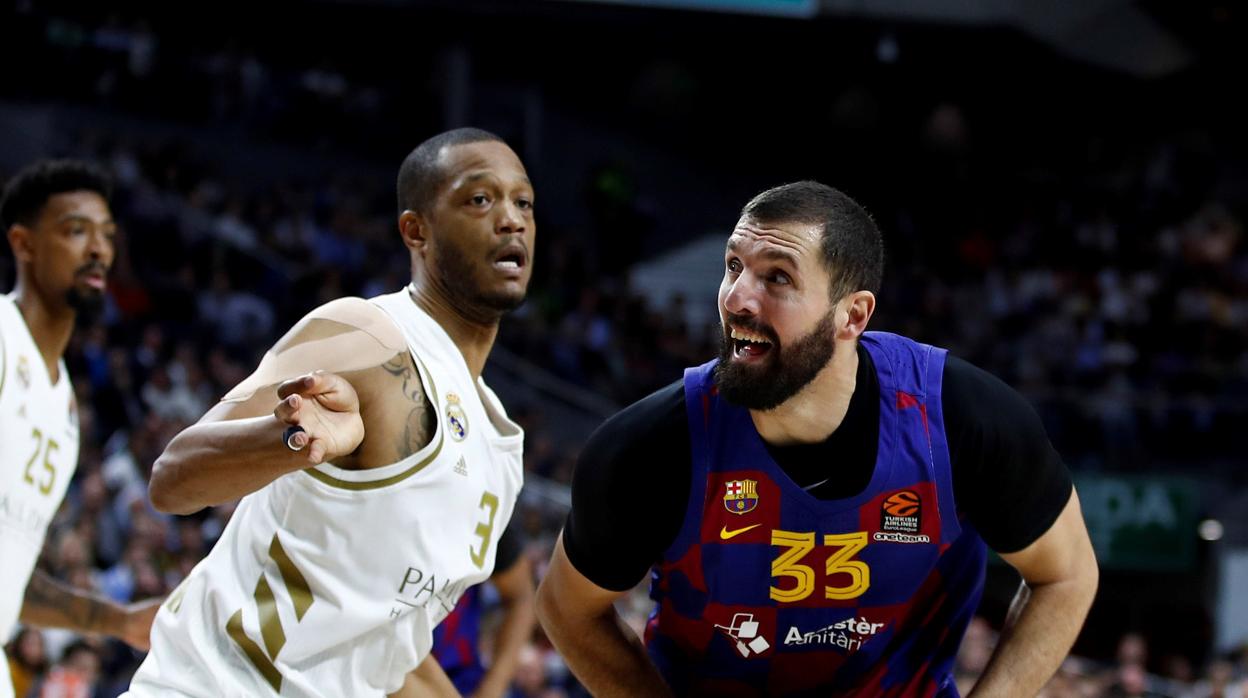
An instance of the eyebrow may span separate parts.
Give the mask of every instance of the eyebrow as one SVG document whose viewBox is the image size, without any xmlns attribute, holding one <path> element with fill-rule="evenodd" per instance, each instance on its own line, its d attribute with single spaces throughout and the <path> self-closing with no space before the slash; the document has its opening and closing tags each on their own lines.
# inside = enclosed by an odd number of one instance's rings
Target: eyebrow
<svg viewBox="0 0 1248 698">
<path fill-rule="evenodd" d="M 467 175 L 462 181 L 461 185 L 471 184 L 487 178 L 498 177 L 494 173 L 486 171 L 482 171 Z M 523 184 L 531 188 L 532 184 L 528 177 L 526 176 L 521 178 Z"/>
<path fill-rule="evenodd" d="M 88 216 L 76 213 L 68 213 L 57 219 L 56 224 L 78 221 L 104 226 L 115 226 L 115 221 L 111 218 L 106 219 L 98 223 Z"/>
<path fill-rule="evenodd" d="M 783 261 L 788 263 L 795 267 L 800 267 L 797 257 L 786 250 L 769 247 L 760 251 L 759 255 L 765 259 L 776 261 Z M 730 238 L 727 246 L 729 251 L 739 252 L 739 245 L 734 239 Z"/>
</svg>

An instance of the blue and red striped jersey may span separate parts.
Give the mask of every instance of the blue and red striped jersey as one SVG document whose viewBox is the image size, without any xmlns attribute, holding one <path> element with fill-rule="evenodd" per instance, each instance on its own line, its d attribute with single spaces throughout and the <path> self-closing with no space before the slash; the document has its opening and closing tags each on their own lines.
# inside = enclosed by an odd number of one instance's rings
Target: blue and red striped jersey
<svg viewBox="0 0 1248 698">
<path fill-rule="evenodd" d="M 877 461 L 869 485 L 857 496 L 823 502 L 792 481 L 770 455 L 746 410 L 721 400 L 714 386 L 714 361 L 685 371 L 685 393 L 692 447 L 692 488 L 682 529 L 653 572 L 651 594 L 657 604 L 645 633 L 649 654 L 678 695 L 783 695 L 956 696 L 951 667 L 963 633 L 978 604 L 983 588 L 986 548 L 974 529 L 957 515 L 940 399 L 946 351 L 891 334 L 870 332 L 860 339 L 875 363 L 881 394 Z M 838 466 L 832 461 L 826 471 L 835 478 Z"/>
<path fill-rule="evenodd" d="M 485 673 L 478 649 L 480 624 L 482 612 L 479 586 L 471 586 L 463 594 L 452 611 L 433 631 L 433 645 L 432 652 L 442 668 L 460 693 L 467 695 L 475 691 Z"/>
</svg>

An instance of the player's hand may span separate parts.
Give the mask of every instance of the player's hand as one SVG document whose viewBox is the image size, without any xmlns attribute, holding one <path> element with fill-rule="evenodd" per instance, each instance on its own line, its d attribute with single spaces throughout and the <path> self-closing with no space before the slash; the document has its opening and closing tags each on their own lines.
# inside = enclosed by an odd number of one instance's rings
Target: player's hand
<svg viewBox="0 0 1248 698">
<path fill-rule="evenodd" d="M 122 623 L 118 637 L 126 643 L 139 650 L 146 651 L 150 648 L 150 632 L 155 617 L 164 599 L 160 598 L 154 598 L 130 604 L 124 607 Z"/>
<path fill-rule="evenodd" d="M 358 394 L 345 378 L 321 370 L 282 383 L 278 388 L 279 403 L 273 414 L 285 424 L 302 427 L 305 433 L 292 436 L 294 446 L 301 449 L 306 446 L 309 464 L 316 465 L 352 453 L 358 448 L 364 436 L 364 428 L 360 413 Z"/>
</svg>

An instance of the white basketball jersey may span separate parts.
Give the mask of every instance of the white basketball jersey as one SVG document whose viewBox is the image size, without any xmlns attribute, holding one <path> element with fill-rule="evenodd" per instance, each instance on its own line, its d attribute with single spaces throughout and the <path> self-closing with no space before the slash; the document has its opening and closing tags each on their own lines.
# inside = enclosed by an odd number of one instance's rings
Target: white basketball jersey
<svg viewBox="0 0 1248 698">
<path fill-rule="evenodd" d="M 371 299 L 403 330 L 437 420 L 436 434 L 425 448 L 398 463 L 356 472 L 326 464 L 284 476 L 243 499 L 213 550 L 175 591 L 157 615 L 151 651 L 133 679 L 132 696 L 378 696 L 399 690 L 406 675 L 430 653 L 433 627 L 447 615 L 467 586 L 486 580 L 493 570 L 497 541 L 509 521 L 522 481 L 522 433 L 483 381 L 473 381 L 460 352 L 442 328 L 402 292 Z"/>
<path fill-rule="evenodd" d="M 8 661 L 3 651 L 0 649 L 0 698 L 14 698 L 14 686 L 9 672 Z"/>
<path fill-rule="evenodd" d="M 0 645 L 8 640 L 19 617 L 27 584 L 44 543 L 47 528 L 62 502 L 77 465 L 79 438 L 76 406 L 69 376 L 63 361 L 59 362 L 59 380 L 52 385 L 46 365 L 11 295 L 0 295 Z"/>
</svg>

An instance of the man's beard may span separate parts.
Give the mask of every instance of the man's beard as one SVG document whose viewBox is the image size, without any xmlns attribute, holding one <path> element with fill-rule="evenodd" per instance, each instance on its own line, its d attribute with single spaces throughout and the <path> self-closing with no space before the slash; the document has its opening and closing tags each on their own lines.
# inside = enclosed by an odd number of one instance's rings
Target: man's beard
<svg viewBox="0 0 1248 698">
<path fill-rule="evenodd" d="M 478 269 L 461 250 L 453 245 L 442 245 L 439 251 L 437 275 L 448 292 L 450 302 L 471 315 L 495 321 L 503 315 L 518 308 L 525 300 L 524 295 L 504 292 L 491 292 L 480 287 L 475 281 Z"/>
<path fill-rule="evenodd" d="M 747 409 L 765 411 L 773 409 L 794 396 L 813 380 L 832 358 L 834 351 L 833 335 L 834 312 L 829 312 L 809 334 L 796 340 L 788 347 L 780 347 L 772 330 L 730 317 L 728 322 L 763 335 L 773 340 L 772 349 L 758 366 L 749 366 L 733 360 L 735 343 L 726 329 L 722 339 L 720 355 L 714 374 L 715 381 L 721 395 L 729 402 Z"/>
<path fill-rule="evenodd" d="M 66 301 L 70 308 L 74 310 L 77 320 L 80 322 L 93 320 L 101 314 L 105 305 L 104 293 L 95 291 L 83 292 L 76 288 L 70 288 L 66 293 Z"/>
<path fill-rule="evenodd" d="M 76 283 L 66 291 L 65 298 L 67 305 L 75 312 L 78 322 L 89 322 L 99 316 L 105 305 L 105 291 L 101 289 L 89 288 L 84 291 Z M 108 268 L 97 262 L 92 262 L 85 265 L 76 272 L 75 279 L 93 272 L 107 275 Z"/>
</svg>

